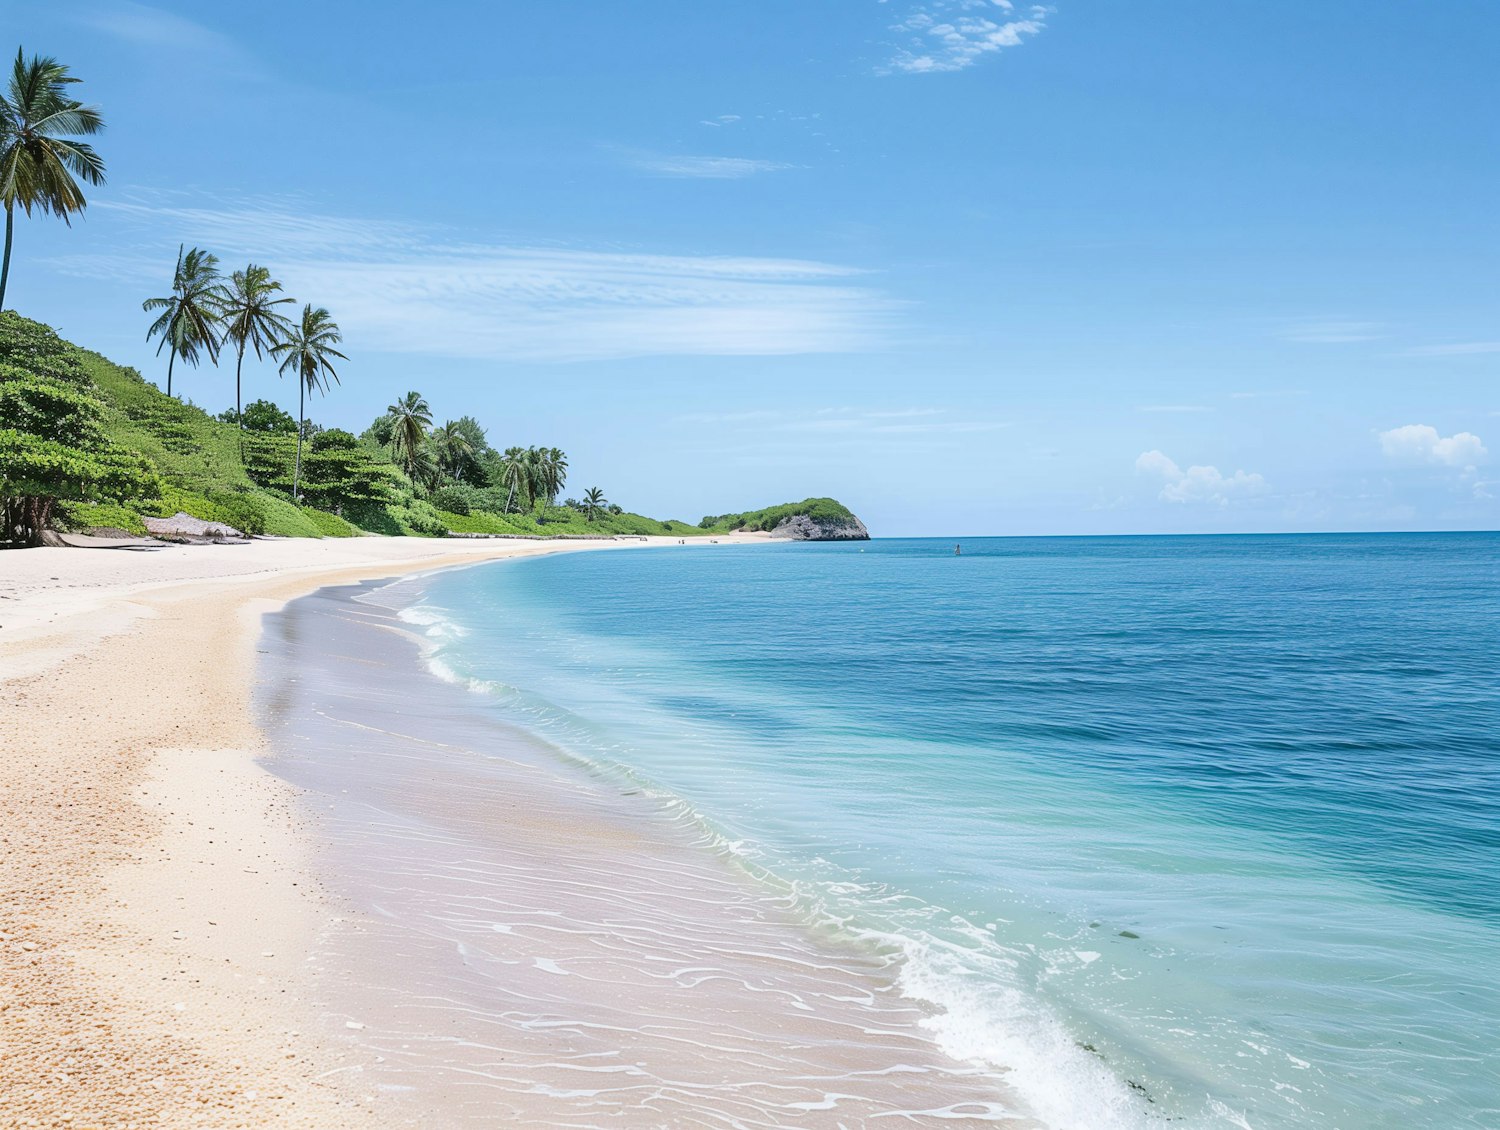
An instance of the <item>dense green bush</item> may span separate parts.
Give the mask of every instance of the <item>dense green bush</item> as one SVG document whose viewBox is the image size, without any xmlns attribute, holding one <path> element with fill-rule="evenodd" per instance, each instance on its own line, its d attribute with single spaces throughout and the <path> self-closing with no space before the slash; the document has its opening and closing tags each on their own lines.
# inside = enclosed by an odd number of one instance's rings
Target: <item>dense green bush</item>
<svg viewBox="0 0 1500 1130">
<path fill-rule="evenodd" d="M 302 507 L 300 511 L 317 530 L 319 534 L 325 537 L 353 537 L 360 536 L 360 530 L 350 523 L 335 515 L 327 512 L 308 507 Z"/>
<path fill-rule="evenodd" d="M 105 528 L 120 529 L 136 535 L 144 535 L 146 531 L 141 515 L 134 508 L 118 504 L 106 503 L 88 503 L 69 501 L 59 501 L 55 513 L 55 518 L 64 529 L 75 531 L 85 531 L 92 528 Z"/>
<path fill-rule="evenodd" d="M 49 375 L 32 375 L 14 361 L 0 365 L 0 461 L 0 540 L 36 544 L 51 522 L 58 501 L 127 503 L 155 498 L 163 487 L 154 467 L 142 455 L 113 442 L 104 431 L 105 406 L 80 384 Z"/>
<path fill-rule="evenodd" d="M 470 515 L 474 510 L 483 508 L 481 503 L 482 491 L 469 485 L 460 483 L 452 483 L 435 490 L 430 497 L 431 504 L 438 510 L 460 515 Z"/>
<path fill-rule="evenodd" d="M 80 359 L 80 351 L 57 335 L 50 327 L 24 318 L 12 311 L 0 311 L 0 361 L 14 366 L 32 376 L 47 377 L 85 386 L 91 383 Z"/>
<path fill-rule="evenodd" d="M 208 497 L 216 512 L 217 519 L 249 535 L 265 534 L 268 526 L 268 509 L 264 500 L 258 493 L 244 492 L 216 492 Z"/>
<path fill-rule="evenodd" d="M 262 399 L 258 399 L 244 406 L 241 414 L 244 430 L 248 432 L 296 435 L 298 429 L 296 419 L 273 402 Z M 237 425 L 235 409 L 229 408 L 219 414 L 217 419 L 228 425 Z"/>
</svg>

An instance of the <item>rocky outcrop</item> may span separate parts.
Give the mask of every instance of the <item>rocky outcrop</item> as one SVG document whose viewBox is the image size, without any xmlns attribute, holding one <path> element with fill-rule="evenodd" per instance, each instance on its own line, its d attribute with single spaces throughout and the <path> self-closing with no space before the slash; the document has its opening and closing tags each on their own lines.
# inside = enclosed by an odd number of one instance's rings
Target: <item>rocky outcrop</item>
<svg viewBox="0 0 1500 1130">
<path fill-rule="evenodd" d="M 223 541 L 233 539 L 245 539 L 246 535 L 233 527 L 221 522 L 211 522 L 198 519 L 181 510 L 167 518 L 144 517 L 143 521 L 148 532 L 155 537 L 166 540 L 198 542 L 205 541 Z"/>
<path fill-rule="evenodd" d="M 851 514 L 847 518 L 833 519 L 815 519 L 806 515 L 794 515 L 782 520 L 770 533 L 770 537 L 783 539 L 813 541 L 869 540 L 870 535 L 862 522 Z"/>
</svg>

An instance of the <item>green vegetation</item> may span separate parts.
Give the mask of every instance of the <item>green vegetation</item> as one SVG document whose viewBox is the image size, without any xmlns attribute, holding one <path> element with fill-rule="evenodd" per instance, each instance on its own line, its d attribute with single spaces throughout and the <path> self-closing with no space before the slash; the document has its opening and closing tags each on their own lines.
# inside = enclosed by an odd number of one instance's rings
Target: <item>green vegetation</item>
<svg viewBox="0 0 1500 1130">
<path fill-rule="evenodd" d="M 829 498 L 811 498 L 798 503 L 789 503 L 750 512 L 704 517 L 699 524 L 701 529 L 710 532 L 721 533 L 739 529 L 754 531 L 771 531 L 787 518 L 804 515 L 820 522 L 855 521 L 854 514 L 836 500 Z"/>
<path fill-rule="evenodd" d="M 147 299 L 142 305 L 145 312 L 162 311 L 147 331 L 147 340 L 159 337 L 158 357 L 162 348 L 169 348 L 166 395 L 171 397 L 174 366 L 178 357 L 196 369 L 205 354 L 216 364 L 221 343 L 218 324 L 225 300 L 217 266 L 217 257 L 196 247 L 185 252 L 180 245 L 171 295 Z"/>
<path fill-rule="evenodd" d="M 243 430 L 241 409 L 242 367 L 247 347 L 253 347 L 257 360 L 292 333 L 291 322 L 275 307 L 293 303 L 291 297 L 276 297 L 282 288 L 280 282 L 273 279 L 267 269 L 251 263 L 244 270 L 234 272 L 226 289 L 222 313 L 225 343 L 234 347 L 236 355 L 235 394 L 235 424 Z"/>
<path fill-rule="evenodd" d="M 420 479 L 408 477 L 391 453 L 404 411 L 397 405 L 361 435 L 295 418 L 270 401 L 256 400 L 213 417 L 160 391 L 134 371 L 67 343 L 47 327 L 7 311 L 0 314 L 0 485 L 6 521 L 0 540 L 33 544 L 49 521 L 71 530 L 104 526 L 142 533 L 144 516 L 185 512 L 200 519 L 223 522 L 252 534 L 315 537 L 360 535 L 442 536 L 448 532 L 527 536 L 612 535 L 705 536 L 741 528 L 767 530 L 792 513 L 828 520 L 851 517 L 844 507 L 827 498 L 708 519 L 696 526 L 629 513 L 607 501 L 601 488 L 590 488 L 581 500 L 555 501 L 566 481 L 568 462 L 564 452 L 552 447 L 512 447 L 497 453 L 476 420 L 466 415 L 429 430 L 420 418 L 432 416 L 420 396 L 409 440 Z M 293 485 L 300 487 L 303 505 L 293 504 Z"/>
<path fill-rule="evenodd" d="M 310 391 L 326 392 L 328 379 L 339 381 L 331 359 L 346 359 L 344 354 L 333 348 L 342 341 L 340 330 L 325 308 L 315 308 L 309 304 L 304 307 L 300 321 L 292 326 L 286 334 L 271 346 L 272 355 L 281 360 L 280 372 L 284 377 L 289 371 L 299 382 L 299 416 L 292 489 L 293 500 L 301 500 L 299 488 L 302 466 L 302 444 L 306 429 L 305 394 Z"/>
<path fill-rule="evenodd" d="M 284 428 L 285 456 L 260 483 L 252 477 L 240 455 L 237 428 L 162 393 L 136 372 L 69 344 L 45 326 L 6 311 L 0 315 L 0 487 L 5 519 L 0 541 L 33 545 L 49 522 L 71 529 L 107 526 L 143 533 L 143 515 L 165 516 L 180 510 L 205 520 L 225 522 L 247 532 L 297 536 L 348 536 L 359 531 L 333 514 L 295 505 L 275 480 L 291 478 L 297 424 L 273 405 L 262 405 L 258 418 Z M 363 491 L 358 498 L 370 508 L 370 522 L 398 532 L 411 532 L 399 517 L 385 518 L 384 509 L 400 514 L 413 499 L 412 490 L 375 451 L 364 459 L 379 466 L 369 474 L 385 484 L 384 491 Z M 320 499 L 333 499 L 339 491 L 335 482 L 316 478 Z M 350 469 L 335 455 L 324 462 L 330 480 Z M 431 512 L 424 533 L 441 525 Z M 325 448 L 337 450 L 338 435 Z"/>
<path fill-rule="evenodd" d="M 128 503 L 153 499 L 162 489 L 152 464 L 137 452 L 114 441 L 105 428 L 107 411 L 70 348 L 46 328 L 28 326 L 11 347 L 0 337 L 0 479 L 4 540 L 36 545 L 53 519 L 58 503 Z M 0 314 L 0 331 L 21 320 L 10 314 Z"/>
<path fill-rule="evenodd" d="M 9 279 L 16 205 L 28 214 L 55 215 L 70 224 L 70 216 L 85 210 L 86 202 L 77 178 L 96 186 L 104 181 L 104 163 L 90 145 L 73 138 L 95 134 L 104 128 L 99 111 L 67 96 L 67 87 L 79 81 L 54 59 L 34 55 L 29 62 L 19 48 L 6 91 L 0 95 L 0 198 L 5 210 L 4 262 L 0 262 L 0 311 L 4 308 Z"/>
</svg>

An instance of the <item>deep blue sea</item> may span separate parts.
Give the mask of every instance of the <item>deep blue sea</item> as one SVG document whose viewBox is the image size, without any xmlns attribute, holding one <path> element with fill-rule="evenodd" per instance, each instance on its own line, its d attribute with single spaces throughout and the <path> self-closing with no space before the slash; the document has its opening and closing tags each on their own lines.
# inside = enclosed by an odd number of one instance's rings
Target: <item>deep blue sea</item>
<svg viewBox="0 0 1500 1130">
<path fill-rule="evenodd" d="M 932 1031 L 952 1055 L 999 1064 L 1052 1126 L 1386 1127 L 1500 1127 L 1500 534 L 982 539 L 910 540 L 582 553 L 504 563 L 433 576 L 412 618 L 428 625 L 440 669 L 472 683 L 497 713 L 622 782 L 680 796 L 750 870 L 796 886 L 810 921 L 906 951 L 902 990 L 940 1007 Z"/>
</svg>

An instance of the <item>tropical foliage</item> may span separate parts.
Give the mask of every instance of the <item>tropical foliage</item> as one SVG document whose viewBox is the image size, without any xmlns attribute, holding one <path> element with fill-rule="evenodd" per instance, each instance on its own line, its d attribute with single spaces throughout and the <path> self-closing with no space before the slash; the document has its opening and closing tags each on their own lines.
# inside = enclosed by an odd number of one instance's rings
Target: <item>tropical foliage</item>
<svg viewBox="0 0 1500 1130">
<path fill-rule="evenodd" d="M 341 333 L 325 308 L 313 308 L 310 304 L 305 306 L 300 320 L 288 333 L 284 339 L 275 343 L 270 351 L 281 361 L 280 372 L 284 376 L 290 371 L 299 383 L 299 423 L 292 491 L 293 500 L 298 502 L 305 414 L 305 396 L 308 391 L 326 392 L 328 378 L 339 381 L 332 365 L 332 359 L 347 359 L 334 347 L 342 341 Z"/>
<path fill-rule="evenodd" d="M 424 398 L 417 391 L 409 391 L 406 395 L 388 408 L 391 453 L 409 478 L 416 480 L 422 477 L 426 452 L 427 430 L 432 420 L 431 410 Z"/>
<path fill-rule="evenodd" d="M 81 80 L 70 75 L 67 68 L 50 57 L 34 56 L 28 61 L 22 49 L 18 49 L 6 90 L 0 96 L 0 201 L 6 213 L 3 258 L 0 262 L 0 311 L 4 308 L 9 280 L 16 206 L 20 206 L 29 217 L 35 212 L 59 217 L 70 224 L 70 215 L 84 211 L 86 203 L 79 180 L 95 186 L 104 182 L 104 162 L 88 143 L 76 139 L 100 133 L 104 125 L 98 110 L 69 97 L 68 88 Z"/>
<path fill-rule="evenodd" d="M 592 522 L 608 511 L 609 503 L 605 498 L 601 488 L 593 487 L 587 490 L 579 508 L 586 520 Z"/>
<path fill-rule="evenodd" d="M 103 427 L 105 407 L 85 386 L 50 377 L 38 376 L 7 364 L 0 367 L 0 500 L 4 524 L 0 539 L 36 545 L 49 525 L 59 499 L 85 502 L 149 500 L 160 493 L 161 484 L 150 463 L 138 453 L 110 441 Z"/>
<path fill-rule="evenodd" d="M 169 349 L 166 393 L 172 395 L 173 368 L 178 357 L 196 368 L 205 353 L 212 362 L 217 362 L 221 339 L 218 324 L 226 306 L 227 296 L 221 284 L 217 257 L 196 247 L 185 252 L 180 248 L 170 296 L 146 299 L 142 308 L 147 312 L 162 311 L 147 331 L 147 340 L 159 337 L 158 356 L 163 348 Z"/>
<path fill-rule="evenodd" d="M 292 333 L 292 326 L 288 318 L 275 308 L 295 302 L 292 298 L 278 295 L 282 288 L 281 283 L 273 279 L 268 268 L 250 264 L 243 270 L 234 272 L 226 289 L 222 309 L 224 343 L 232 344 L 236 352 L 235 397 L 236 425 L 243 428 L 240 412 L 243 363 L 247 347 L 253 347 L 257 360 Z"/>
</svg>

